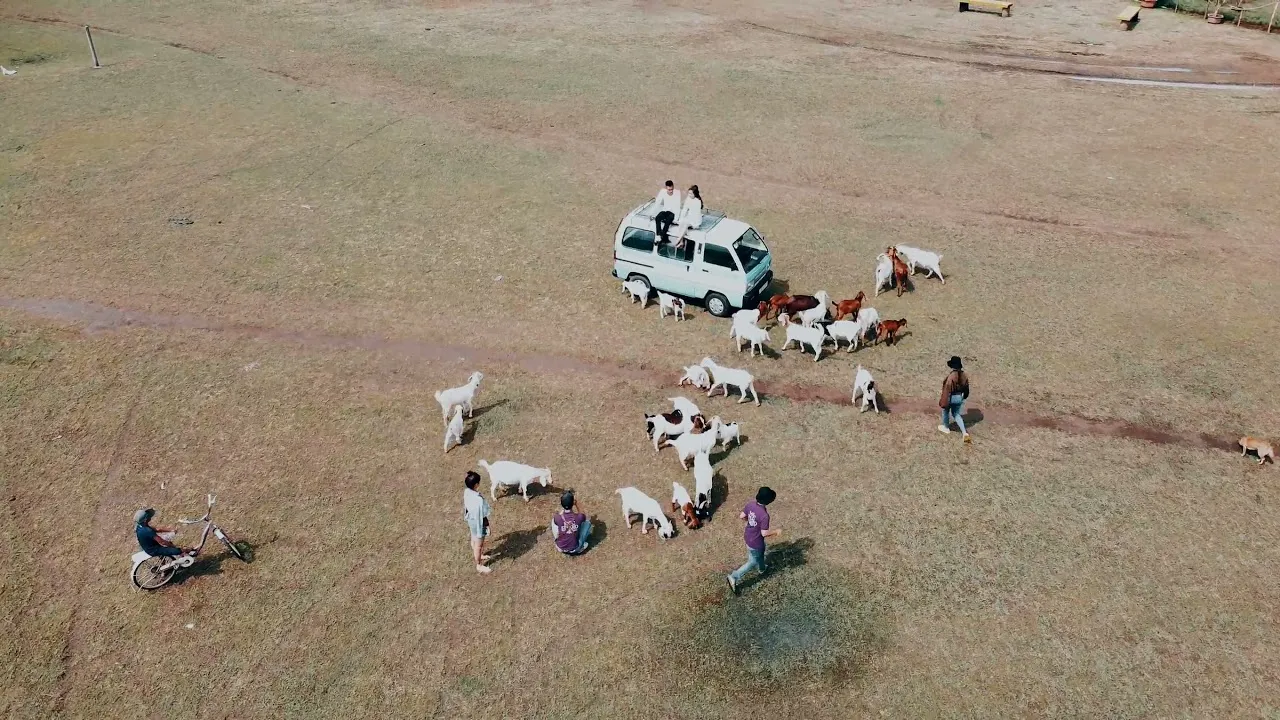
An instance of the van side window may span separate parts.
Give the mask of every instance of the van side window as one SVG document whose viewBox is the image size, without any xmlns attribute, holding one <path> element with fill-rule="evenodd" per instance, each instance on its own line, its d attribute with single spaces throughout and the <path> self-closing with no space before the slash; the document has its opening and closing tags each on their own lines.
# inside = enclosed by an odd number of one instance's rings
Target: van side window
<svg viewBox="0 0 1280 720">
<path fill-rule="evenodd" d="M 688 263 L 693 259 L 695 242 L 690 241 L 686 241 L 683 250 L 676 251 L 674 242 L 663 243 L 658 246 L 658 255 L 665 258 L 676 260 Z"/>
<path fill-rule="evenodd" d="M 731 253 L 728 249 L 716 245 L 706 244 L 704 250 L 704 260 L 707 264 L 721 267 L 736 272 L 738 268 Z"/>
<path fill-rule="evenodd" d="M 652 252 L 655 239 L 655 232 L 633 227 L 628 227 L 624 233 L 622 241 L 622 245 L 627 248 L 647 253 Z"/>
</svg>

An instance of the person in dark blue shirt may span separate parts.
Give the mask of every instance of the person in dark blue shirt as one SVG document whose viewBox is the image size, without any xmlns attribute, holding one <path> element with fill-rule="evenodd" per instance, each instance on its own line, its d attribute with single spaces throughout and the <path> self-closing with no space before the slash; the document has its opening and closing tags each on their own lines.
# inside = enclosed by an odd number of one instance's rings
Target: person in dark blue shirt
<svg viewBox="0 0 1280 720">
<path fill-rule="evenodd" d="M 187 552 L 180 547 L 161 537 L 161 533 L 172 532 L 171 528 L 155 527 L 151 526 L 150 522 L 154 515 L 154 509 L 149 508 L 135 512 L 134 516 L 136 537 L 141 549 L 150 555 L 155 556 L 177 557 Z"/>
</svg>

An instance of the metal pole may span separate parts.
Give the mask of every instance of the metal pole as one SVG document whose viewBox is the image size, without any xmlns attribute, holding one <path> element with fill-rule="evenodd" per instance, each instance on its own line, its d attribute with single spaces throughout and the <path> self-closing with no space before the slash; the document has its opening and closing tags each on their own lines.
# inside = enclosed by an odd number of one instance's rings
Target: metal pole
<svg viewBox="0 0 1280 720">
<path fill-rule="evenodd" d="M 1270 18 L 1267 29 L 1267 33 L 1270 34 L 1271 32 L 1272 26 L 1275 20 L 1277 12 L 1277 9 L 1280 9 L 1280 0 L 1277 0 L 1277 3 L 1273 5 L 1273 11 Z"/>
<path fill-rule="evenodd" d="M 96 69 L 101 67 L 89 26 L 87 24 L 85 27 L 86 36 L 88 40 L 91 51 L 93 61 L 93 65 L 92 67 Z"/>
</svg>

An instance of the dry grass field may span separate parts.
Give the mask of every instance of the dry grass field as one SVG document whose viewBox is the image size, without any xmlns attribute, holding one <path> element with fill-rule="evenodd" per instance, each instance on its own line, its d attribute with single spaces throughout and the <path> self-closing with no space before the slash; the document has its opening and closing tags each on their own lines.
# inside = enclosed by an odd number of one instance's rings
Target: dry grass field
<svg viewBox="0 0 1280 720">
<path fill-rule="evenodd" d="M 1240 458 L 1232 443 L 1245 432 L 1279 439 L 1276 228 L 1280 226 L 1280 92 L 1263 87 L 1205 90 L 1092 83 L 1071 76 L 1247 83 L 1280 82 L 1280 45 L 1274 37 L 1151 10 L 1130 34 L 1112 25 L 1113 3 L 1032 0 L 1004 19 L 933 1 L 597 0 L 554 2 L 351 0 L 106 2 L 102 0 L 9 0 L 0 12 L 0 94 L 0 540 L 0 715 L 15 718 L 421 718 L 1280 717 L 1280 469 Z M 666 178 L 702 185 L 708 206 L 751 221 L 768 236 L 781 287 L 848 298 L 870 288 L 875 254 L 899 241 L 941 252 L 948 281 L 873 299 L 883 316 L 910 318 L 903 343 L 824 358 L 732 356 L 726 323 L 697 310 L 680 326 L 628 304 L 608 270 L 617 220 Z M 682 473 L 670 450 L 657 457 L 643 439 L 641 415 L 665 406 L 681 367 L 709 354 L 760 377 L 763 406 L 702 399 L 703 410 L 743 424 L 746 443 L 716 455 L 718 513 L 706 527 L 666 541 L 625 528 L 612 490 L 632 483 L 660 500 Z M 592 551 L 570 560 L 551 550 L 552 491 L 494 503 L 494 573 L 473 573 L 460 514 L 461 475 L 483 457 L 553 467 L 556 488 L 574 487 L 598 526 Z M 156 593 L 136 592 L 128 578 L 132 511 L 150 504 L 164 522 L 197 513 L 205 492 L 219 493 L 218 520 L 254 550 L 250 564 L 210 551 L 179 582 Z M 731 598 L 722 576 L 743 560 L 738 509 L 762 483 L 776 488 L 774 573 Z M 963 355 L 974 380 L 974 444 L 937 434 L 932 410 L 947 356 Z M 443 456 L 435 391 L 478 369 L 486 373 L 468 443 Z M 892 413 L 861 416 L 846 400 L 856 363 L 875 371 Z M 82 25 L 92 23 L 105 68 L 89 70 Z"/>
</svg>

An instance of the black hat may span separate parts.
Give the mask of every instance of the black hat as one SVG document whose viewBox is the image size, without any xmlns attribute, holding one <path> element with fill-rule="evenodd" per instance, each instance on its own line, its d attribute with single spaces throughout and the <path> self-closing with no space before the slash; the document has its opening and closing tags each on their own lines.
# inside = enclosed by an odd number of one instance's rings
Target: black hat
<svg viewBox="0 0 1280 720">
<path fill-rule="evenodd" d="M 952 356 L 947 363 L 948 367 L 955 370 L 961 370 L 963 369 L 961 357 L 957 356 Z"/>
<path fill-rule="evenodd" d="M 762 486 L 758 490 L 755 497 L 756 502 L 762 505 L 768 505 L 776 499 L 776 493 L 770 488 L 766 486 Z"/>
<path fill-rule="evenodd" d="M 572 490 L 566 490 L 561 494 L 560 503 L 563 509 L 567 510 L 571 510 L 573 507 L 575 499 L 574 494 Z"/>
</svg>

